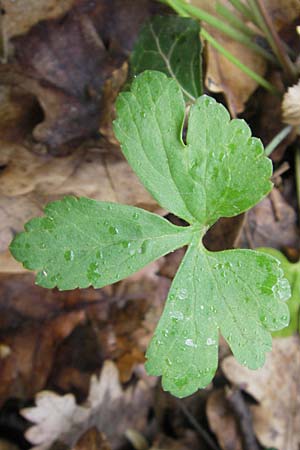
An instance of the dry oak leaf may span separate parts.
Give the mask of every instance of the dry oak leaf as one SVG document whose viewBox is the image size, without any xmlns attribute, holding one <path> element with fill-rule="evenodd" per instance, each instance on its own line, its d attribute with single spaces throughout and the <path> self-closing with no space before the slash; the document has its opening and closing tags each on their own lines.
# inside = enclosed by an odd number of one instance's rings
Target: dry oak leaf
<svg viewBox="0 0 300 450">
<path fill-rule="evenodd" d="M 95 375 L 91 379 L 90 391 L 86 402 L 82 405 L 78 405 L 73 395 L 69 394 L 61 396 L 51 391 L 43 391 L 36 395 L 36 407 L 22 409 L 21 415 L 35 424 L 25 434 L 28 441 L 34 445 L 33 450 L 48 450 L 54 442 L 60 441 L 72 448 L 84 432 L 95 426 L 100 431 L 104 431 L 113 449 L 116 449 L 125 442 L 125 432 L 133 423 L 137 431 L 145 426 L 153 395 L 145 382 L 141 379 L 134 387 L 130 387 L 123 391 L 119 381 L 118 371 L 114 363 L 110 361 L 105 361 L 99 380 Z"/>
<path fill-rule="evenodd" d="M 19 272 L 20 268 L 8 254 L 7 248 L 15 233 L 21 231 L 25 222 L 34 216 L 42 214 L 43 207 L 48 202 L 60 198 L 64 195 L 86 196 L 97 200 L 117 202 L 141 207 L 156 212 L 160 211 L 159 207 L 141 184 L 118 149 L 106 143 L 102 148 L 80 149 L 68 156 L 59 158 L 48 155 L 38 155 L 31 152 L 24 147 L 7 144 L 3 144 L 1 150 L 0 163 L 2 167 L 0 178 L 0 272 Z"/>
<path fill-rule="evenodd" d="M 266 362 L 263 368 L 253 371 L 241 366 L 231 356 L 222 361 L 222 368 L 226 376 L 232 383 L 245 391 L 253 397 L 259 404 L 250 406 L 253 416 L 253 422 L 254 430 L 261 444 L 266 447 L 270 447 L 285 450 L 298 450 L 300 445 L 300 338 L 299 335 L 287 338 L 274 339 L 272 352 L 268 354 Z"/>
<path fill-rule="evenodd" d="M 299 127 L 299 134 L 300 132 L 300 79 L 297 84 L 291 87 L 289 87 L 283 98 L 282 107 L 282 116 L 283 122 L 296 127 Z"/>
</svg>

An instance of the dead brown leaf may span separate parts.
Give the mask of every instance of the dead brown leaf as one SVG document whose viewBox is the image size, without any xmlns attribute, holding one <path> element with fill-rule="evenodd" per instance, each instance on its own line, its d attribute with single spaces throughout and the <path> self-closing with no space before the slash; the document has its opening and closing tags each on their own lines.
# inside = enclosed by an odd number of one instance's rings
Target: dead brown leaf
<svg viewBox="0 0 300 450">
<path fill-rule="evenodd" d="M 223 450 L 243 450 L 242 444 L 238 428 L 230 407 L 224 393 L 224 389 L 219 389 L 214 391 L 213 391 L 209 397 L 206 407 L 206 412 L 210 427 L 217 437 L 219 444 Z"/>
<path fill-rule="evenodd" d="M 74 328 L 85 320 L 84 312 L 79 310 L 66 307 L 68 301 L 72 303 L 79 294 L 69 293 L 65 298 L 67 302 L 63 304 L 61 294 L 55 291 L 46 291 L 33 285 L 33 279 L 31 275 L 1 278 L 0 329 L 0 341 L 1 345 L 0 360 L 0 375 L 1 379 L 0 390 L 0 404 L 11 397 L 25 399 L 31 398 L 34 393 L 43 388 L 51 372 L 57 350 L 66 337 L 70 335 Z"/>
<path fill-rule="evenodd" d="M 260 247 L 271 247 L 279 249 L 286 247 L 291 247 L 298 248 L 299 244 L 299 234 L 297 226 L 297 216 L 295 210 L 286 201 L 278 189 L 274 188 L 269 196 L 264 199 L 247 213 L 244 227 L 242 232 L 241 241 L 242 246 L 253 248 Z"/>
<path fill-rule="evenodd" d="M 257 83 L 238 68 L 207 42 L 206 46 L 207 50 L 207 66 L 205 80 L 206 87 L 212 92 L 217 93 L 223 92 L 225 96 L 229 110 L 234 118 L 245 109 L 245 104 L 257 87 Z M 203 24 L 209 33 L 224 47 L 245 65 L 260 75 L 264 76 L 267 66 L 265 60 L 244 45 L 239 43 L 213 27 Z M 216 13 L 216 4 L 220 3 L 233 11 L 236 16 L 241 17 L 232 7 L 228 0 L 216 0 L 209 2 L 205 0 L 192 0 L 191 3 L 224 20 L 221 16 Z"/>
<path fill-rule="evenodd" d="M 7 41 L 16 36 L 26 33 L 32 26 L 41 21 L 48 19 L 54 19 L 60 17 L 68 11 L 75 1 L 76 0 L 28 0 L 25 2 L 6 0 L 1 0 L 1 6 L 4 11 L 4 15 L 2 23 L 2 31 Z"/>
<path fill-rule="evenodd" d="M 55 152 L 61 153 L 64 149 L 73 149 L 74 143 L 96 135 L 99 129 L 103 107 L 102 102 L 102 93 L 104 84 L 112 75 L 115 70 L 120 68 L 125 61 L 142 24 L 151 15 L 152 7 L 150 0 L 142 0 L 137 3 L 130 0 L 114 0 L 108 3 L 104 1 L 94 2 L 87 0 L 77 0 L 72 8 L 59 20 L 45 20 L 34 25 L 25 35 L 19 36 L 13 40 L 15 52 L 9 63 L 0 67 L 0 82 L 12 86 L 20 88 L 37 98 L 44 114 L 44 120 L 33 129 L 33 136 L 36 141 Z"/>
<path fill-rule="evenodd" d="M 205 80 L 205 84 L 209 90 L 216 93 L 223 92 L 227 101 L 232 116 L 235 116 L 244 110 L 245 104 L 257 87 L 257 83 L 251 78 L 229 61 L 208 43 L 207 46 L 207 68 Z M 267 65 L 265 59 L 246 46 L 238 42 L 210 26 L 202 24 L 212 36 L 241 62 L 257 74 L 263 77 L 265 76 Z M 264 3 L 277 30 L 280 30 L 284 25 L 289 24 L 300 14 L 300 8 L 298 0 L 268 0 Z M 247 20 L 239 14 L 232 6 L 228 0 L 215 0 L 209 2 L 205 0 L 191 0 L 190 3 L 203 9 L 224 21 L 224 18 L 216 13 L 216 6 L 218 3 L 226 7 L 233 12 L 235 16 L 245 22 Z"/>
<path fill-rule="evenodd" d="M 287 450 L 298 450 L 300 443 L 300 385 L 299 381 L 300 365 L 300 340 L 299 336 L 294 336 L 288 338 L 274 339 L 272 352 L 268 354 L 266 362 L 263 368 L 253 371 L 239 365 L 237 361 L 231 356 L 222 361 L 222 367 L 226 376 L 231 382 L 251 395 L 259 403 L 250 407 L 253 415 L 253 419 L 254 429 L 259 440 L 264 447 L 272 447 Z"/>
<path fill-rule="evenodd" d="M 94 376 L 91 381 L 89 396 L 83 405 L 76 404 L 75 399 L 71 394 L 60 396 L 52 392 L 46 391 L 39 393 L 36 397 L 36 406 L 22 410 L 22 415 L 34 424 L 26 433 L 26 438 L 35 445 L 34 450 L 46 450 L 56 441 L 60 441 L 72 447 L 80 436 L 92 427 L 96 427 L 99 431 L 104 430 L 114 450 L 124 442 L 126 430 L 133 422 L 136 430 L 143 429 L 147 420 L 147 416 L 151 403 L 151 391 L 144 381 L 140 380 L 136 385 L 123 390 L 119 382 L 118 371 L 113 362 L 107 360 L 104 365 L 99 379 Z"/>
<path fill-rule="evenodd" d="M 72 450 L 111 450 L 111 448 L 104 434 L 99 432 L 95 427 L 90 429 L 82 435 Z"/>
</svg>

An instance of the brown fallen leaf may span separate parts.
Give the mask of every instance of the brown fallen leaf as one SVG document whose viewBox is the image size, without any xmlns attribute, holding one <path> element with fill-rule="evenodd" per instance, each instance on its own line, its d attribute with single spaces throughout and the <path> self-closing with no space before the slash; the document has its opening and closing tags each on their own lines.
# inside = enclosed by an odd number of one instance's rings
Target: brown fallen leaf
<svg viewBox="0 0 300 450">
<path fill-rule="evenodd" d="M 57 440 L 62 442 L 72 447 L 81 435 L 92 427 L 96 427 L 100 431 L 104 431 L 113 449 L 118 448 L 125 439 L 125 431 L 134 423 L 134 427 L 138 430 L 144 427 L 147 420 L 147 415 L 152 402 L 149 388 L 144 381 L 140 380 L 136 385 L 123 390 L 119 382 L 118 371 L 113 362 L 105 361 L 100 378 L 92 376 L 89 395 L 84 405 L 78 405 L 73 395 L 69 394 L 62 396 L 49 391 L 42 392 L 36 395 L 36 407 L 23 409 L 21 413 L 25 418 L 35 424 L 26 433 L 26 437 L 34 446 L 34 450 L 46 450 Z"/>
<path fill-rule="evenodd" d="M 6 0 L 1 0 L 1 6 L 4 11 L 2 23 L 3 30 L 2 31 L 7 41 L 18 35 L 25 34 L 32 26 L 41 21 L 48 19 L 54 19 L 61 16 L 68 11 L 73 4 L 75 0 L 28 0 L 25 2 Z"/>
<path fill-rule="evenodd" d="M 251 78 L 229 61 L 208 43 L 207 46 L 207 67 L 205 81 L 207 88 L 211 91 L 216 93 L 223 92 L 233 117 L 240 113 L 245 109 L 245 104 L 257 87 L 257 83 Z M 207 30 L 225 49 L 231 53 L 241 62 L 257 74 L 264 77 L 266 72 L 267 67 L 266 60 L 245 45 L 241 44 L 225 34 L 210 26 L 202 24 Z M 293 20 L 297 18 L 300 12 L 299 0 L 267 0 L 263 2 L 277 31 L 280 31 L 285 25 L 290 24 Z M 219 4 L 228 8 L 238 18 L 247 24 L 247 20 L 236 11 L 232 6 L 230 0 L 215 0 L 209 2 L 205 0 L 190 0 L 189 3 L 199 7 L 212 14 L 224 21 L 223 16 L 216 13 L 216 5 Z"/>
<path fill-rule="evenodd" d="M 223 450 L 243 450 L 241 439 L 237 425 L 227 400 L 223 389 L 219 389 L 214 391 L 213 391 L 209 397 L 206 407 L 206 412 L 210 428 L 214 432 L 217 437 L 219 444 Z"/>
<path fill-rule="evenodd" d="M 33 138 L 52 151 L 61 153 L 74 148 L 74 143 L 94 136 L 98 133 L 102 111 L 102 93 L 104 84 L 112 75 L 115 70 L 120 68 L 125 61 L 142 24 L 151 14 L 152 6 L 150 0 L 142 0 L 137 3 L 127 0 L 114 0 L 108 3 L 103 0 L 96 2 L 85 0 L 77 0 L 62 18 L 42 21 L 33 26 L 26 34 L 13 39 L 14 55 L 9 60 L 10 64 L 5 64 L 0 67 L 0 83 L 20 88 L 37 98 L 44 114 L 44 120 L 33 129 Z M 8 15 L 8 27 L 10 15 Z"/>
<path fill-rule="evenodd" d="M 106 143 L 106 146 L 102 148 L 80 149 L 76 152 L 66 157 L 56 158 L 49 155 L 37 155 L 20 146 L 7 145 L 2 147 L 0 162 L 1 169 L 0 174 L 0 272 L 15 271 L 20 271 L 21 266 L 12 262 L 7 250 L 9 244 L 15 234 L 23 229 L 24 223 L 36 215 L 41 215 L 43 208 L 47 202 L 60 198 L 65 195 L 85 196 L 99 200 L 116 202 L 138 206 L 151 210 L 160 211 L 153 198 L 146 191 L 130 168 L 118 149 Z"/>
<path fill-rule="evenodd" d="M 205 80 L 206 87 L 212 92 L 217 93 L 223 92 L 225 96 L 231 114 L 234 118 L 245 109 L 245 104 L 257 87 L 257 83 L 251 78 L 233 64 L 211 45 L 206 43 L 207 61 L 207 66 Z M 263 77 L 267 67 L 265 60 L 250 49 L 224 34 L 213 27 L 203 24 L 204 28 L 224 47 L 245 65 Z M 201 8 L 223 20 L 224 20 L 216 11 L 216 5 L 219 3 L 232 10 L 237 17 L 244 20 L 236 11 L 232 6 L 228 0 L 216 0 L 208 2 L 205 0 L 191 0 L 190 3 Z"/>
<path fill-rule="evenodd" d="M 33 285 L 33 278 L 30 274 L 25 276 L 0 277 L 1 292 L 0 311 L 0 376 L 1 380 L 0 389 L 0 404 L 3 404 L 10 397 L 28 400 L 39 390 L 43 388 L 51 372 L 57 350 L 62 343 L 72 332 L 74 328 L 85 321 L 84 311 L 66 306 L 71 303 L 79 296 L 75 293 L 69 293 L 65 298 L 65 302 L 61 302 L 62 296 L 58 291 L 46 291 Z"/>
<path fill-rule="evenodd" d="M 111 450 L 111 448 L 104 434 L 99 432 L 96 428 L 91 428 L 86 432 L 82 435 L 72 450 Z"/>
<path fill-rule="evenodd" d="M 247 213 L 245 222 L 241 236 L 241 245 L 245 247 L 255 248 L 264 246 L 280 249 L 287 247 L 291 247 L 298 248 L 299 244 L 299 236 L 297 224 L 297 215 L 294 209 L 286 201 L 278 189 L 274 188 L 269 196 L 264 199 Z"/>
<path fill-rule="evenodd" d="M 222 368 L 226 377 L 235 385 L 244 390 L 256 400 L 258 404 L 250 406 L 253 416 L 253 421 L 254 429 L 259 440 L 263 446 L 287 450 L 298 450 L 300 443 L 300 380 L 299 376 L 300 370 L 300 340 L 299 336 L 294 336 L 288 338 L 274 339 L 272 352 L 268 354 L 266 362 L 263 368 L 253 371 L 239 365 L 233 357 L 229 357 L 223 360 L 222 364 Z"/>
</svg>

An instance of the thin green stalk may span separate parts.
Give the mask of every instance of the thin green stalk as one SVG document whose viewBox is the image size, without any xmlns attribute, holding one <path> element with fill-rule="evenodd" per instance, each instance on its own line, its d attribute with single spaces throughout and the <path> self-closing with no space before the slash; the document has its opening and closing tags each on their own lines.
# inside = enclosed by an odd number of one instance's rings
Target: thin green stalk
<svg viewBox="0 0 300 450">
<path fill-rule="evenodd" d="M 300 149 L 299 145 L 296 149 L 295 156 L 295 166 L 296 184 L 296 188 L 298 204 L 298 209 L 300 212 Z"/>
<path fill-rule="evenodd" d="M 260 46 L 252 41 L 247 34 L 235 29 L 235 28 L 203 10 L 186 3 L 182 0 L 169 0 L 168 3 L 171 7 L 175 8 L 174 7 L 182 9 L 191 16 L 195 17 L 199 20 L 203 21 L 217 29 L 230 37 L 246 46 L 262 56 L 266 59 L 276 64 L 277 60 L 268 51 L 264 49 Z"/>
<path fill-rule="evenodd" d="M 239 0 L 229 0 L 229 1 L 234 8 L 245 16 L 247 19 L 252 21 L 253 19 L 253 14 L 250 8 Z"/>
<path fill-rule="evenodd" d="M 248 2 L 251 7 L 252 11 L 255 16 L 257 24 L 264 33 L 270 45 L 280 64 L 284 71 L 292 82 L 296 79 L 296 70 L 285 49 L 275 29 L 263 3 L 261 0 L 248 0 Z"/>
<path fill-rule="evenodd" d="M 228 51 L 213 38 L 207 31 L 202 28 L 201 30 L 201 34 L 203 37 L 205 39 L 231 62 L 246 74 L 260 85 L 272 93 L 276 95 L 280 95 L 279 91 L 269 82 L 260 76 L 238 60 L 233 54 Z"/>
<path fill-rule="evenodd" d="M 288 125 L 289 126 L 284 127 L 271 141 L 265 148 L 265 153 L 268 157 L 278 146 L 288 135 L 292 129 L 292 126 Z"/>
<path fill-rule="evenodd" d="M 182 6 L 177 4 L 174 0 L 159 0 L 160 2 L 168 5 L 169 6 L 182 17 L 189 17 L 189 14 L 184 10 Z"/>
<path fill-rule="evenodd" d="M 221 3 L 217 3 L 216 8 L 216 12 L 223 16 L 227 21 L 229 23 L 235 28 L 239 30 L 251 37 L 255 36 L 255 31 L 249 28 L 248 28 L 244 21 L 240 20 L 231 10 L 222 4 Z"/>
</svg>

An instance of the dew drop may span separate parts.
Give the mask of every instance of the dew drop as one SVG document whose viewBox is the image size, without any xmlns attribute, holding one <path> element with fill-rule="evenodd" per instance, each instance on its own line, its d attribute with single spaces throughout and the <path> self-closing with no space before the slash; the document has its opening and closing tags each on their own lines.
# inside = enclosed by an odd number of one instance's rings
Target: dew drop
<svg viewBox="0 0 300 450">
<path fill-rule="evenodd" d="M 183 288 L 179 290 L 178 294 L 178 298 L 181 300 L 183 300 L 187 298 L 187 290 Z"/>
<path fill-rule="evenodd" d="M 48 277 L 48 273 L 45 269 L 44 271 L 43 269 L 42 274 L 44 277 Z"/>
<path fill-rule="evenodd" d="M 172 366 L 172 362 L 168 357 L 166 358 L 165 359 L 165 360 L 168 366 Z"/>
<path fill-rule="evenodd" d="M 117 235 L 119 232 L 118 228 L 114 227 L 115 226 L 110 226 L 109 229 L 109 233 L 112 235 Z"/>
<path fill-rule="evenodd" d="M 197 346 L 198 345 L 194 343 L 192 339 L 187 339 L 186 338 L 185 343 L 187 346 L 196 348 Z"/>
<path fill-rule="evenodd" d="M 139 215 L 136 211 L 133 215 L 133 217 L 136 221 L 139 217 Z"/>
<path fill-rule="evenodd" d="M 206 342 L 207 347 L 208 346 L 211 346 L 216 344 L 216 341 L 214 339 L 210 338 L 208 338 Z"/>
<path fill-rule="evenodd" d="M 99 264 L 96 262 L 94 262 L 90 264 L 87 271 L 87 278 L 89 282 L 93 283 L 97 281 L 99 279 L 100 275 L 99 268 Z"/>
<path fill-rule="evenodd" d="M 64 259 L 69 262 L 74 260 L 74 251 L 72 250 L 67 250 L 64 254 Z"/>
</svg>

